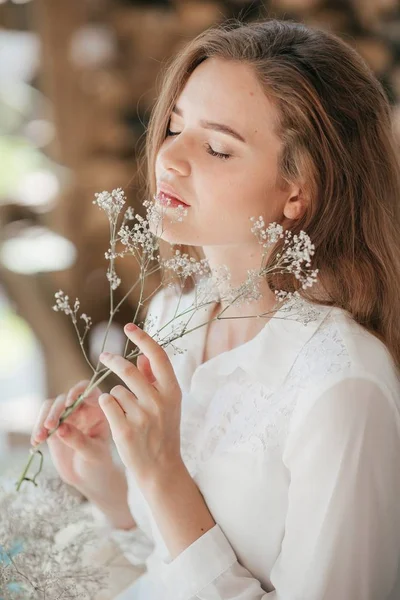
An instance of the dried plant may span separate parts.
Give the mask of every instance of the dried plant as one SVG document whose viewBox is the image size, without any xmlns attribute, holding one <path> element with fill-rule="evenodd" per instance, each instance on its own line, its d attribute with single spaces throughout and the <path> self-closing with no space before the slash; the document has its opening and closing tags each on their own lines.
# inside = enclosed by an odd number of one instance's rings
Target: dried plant
<svg viewBox="0 0 400 600">
<path fill-rule="evenodd" d="M 99 543 L 99 534 L 93 520 L 84 508 L 86 504 L 83 497 L 52 474 L 43 473 L 38 486 L 29 486 L 24 494 L 18 494 L 11 479 L 3 476 L 0 482 L 0 599 L 5 600 L 42 600 L 93 599 L 98 591 L 107 587 L 108 569 L 103 565 L 86 564 L 85 555 L 89 546 Z"/>
<path fill-rule="evenodd" d="M 177 287 L 170 274 L 175 273 L 182 285 L 189 276 L 195 283 L 195 300 L 191 306 L 180 312 L 179 308 L 182 291 L 178 301 L 178 306 L 173 319 L 158 330 L 150 333 L 162 347 L 171 345 L 174 350 L 181 351 L 172 343 L 197 328 L 207 325 L 208 321 L 191 329 L 189 323 L 195 311 L 217 300 L 228 304 L 213 320 L 228 318 L 270 317 L 274 310 L 259 314 L 240 317 L 222 316 L 232 304 L 250 303 L 261 297 L 260 283 L 269 274 L 290 272 L 298 279 L 303 289 L 316 283 L 318 270 L 311 270 L 311 259 L 314 253 L 314 247 L 308 235 L 303 231 L 296 235 L 284 230 L 280 224 L 271 223 L 266 227 L 262 217 L 251 217 L 251 231 L 257 238 L 263 249 L 260 268 L 248 270 L 246 280 L 238 287 L 231 286 L 229 270 L 224 266 L 212 271 L 206 259 L 196 260 L 175 248 L 171 259 L 161 259 L 159 252 L 159 241 L 162 237 L 167 219 L 167 209 L 170 205 L 169 199 L 161 194 L 143 203 L 147 213 L 145 218 L 135 213 L 131 207 L 123 211 L 126 201 L 123 189 L 119 188 L 110 193 L 106 191 L 96 194 L 93 202 L 107 215 L 110 231 L 110 246 L 104 256 L 109 262 L 106 275 L 110 285 L 110 314 L 101 349 L 103 351 L 114 316 L 131 292 L 139 285 L 139 300 L 131 322 L 135 324 L 140 310 L 161 287 Z M 111 372 L 98 361 L 96 367 L 91 363 L 85 351 L 84 342 L 91 325 L 91 318 L 84 313 L 79 315 L 80 303 L 77 298 L 71 307 L 70 298 L 61 290 L 55 294 L 56 302 L 54 309 L 70 317 L 77 334 L 83 354 L 93 373 L 91 380 L 85 391 L 62 413 L 58 426 L 49 432 L 49 437 L 82 402 L 88 394 L 104 380 Z M 119 302 L 115 304 L 114 291 L 122 284 L 115 267 L 115 261 L 128 255 L 133 256 L 138 263 L 139 277 Z M 43 456 L 39 448 L 29 450 L 31 455 L 16 485 L 18 491 L 25 480 L 35 483 L 42 466 Z M 300 298 L 299 291 L 287 292 L 283 290 L 275 290 L 277 303 L 286 303 L 289 311 Z M 160 270 L 160 284 L 148 298 L 144 297 L 145 279 Z M 266 266 L 271 247 L 284 237 L 283 252 L 277 255 L 274 263 Z M 304 324 L 315 318 L 315 311 L 300 303 L 298 317 Z M 182 205 L 173 210 L 170 222 L 182 221 L 188 210 Z M 27 477 L 33 458 L 38 455 L 40 459 L 40 466 L 34 478 Z M 123 354 L 124 358 L 134 361 L 140 353 L 137 348 L 128 352 L 129 340 L 127 340 Z M 146 331 L 152 329 L 152 318 L 149 314 L 145 326 Z M 172 324 L 171 332 L 166 336 L 164 330 Z M 84 322 L 84 331 L 80 331 L 80 320 Z M 133 226 L 127 224 L 136 220 Z"/>
</svg>

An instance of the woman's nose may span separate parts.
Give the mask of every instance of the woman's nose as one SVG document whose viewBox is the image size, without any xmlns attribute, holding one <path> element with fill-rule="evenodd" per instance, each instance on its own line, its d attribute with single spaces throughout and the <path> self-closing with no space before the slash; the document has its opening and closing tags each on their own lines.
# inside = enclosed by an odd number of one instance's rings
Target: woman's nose
<svg viewBox="0 0 400 600">
<path fill-rule="evenodd" d="M 172 170 L 178 172 L 182 175 L 188 175 L 190 171 L 190 165 L 188 159 L 188 150 L 183 143 L 178 143 L 178 139 L 174 139 L 173 142 L 161 148 L 158 154 L 157 159 L 162 169 L 166 170 Z"/>
</svg>

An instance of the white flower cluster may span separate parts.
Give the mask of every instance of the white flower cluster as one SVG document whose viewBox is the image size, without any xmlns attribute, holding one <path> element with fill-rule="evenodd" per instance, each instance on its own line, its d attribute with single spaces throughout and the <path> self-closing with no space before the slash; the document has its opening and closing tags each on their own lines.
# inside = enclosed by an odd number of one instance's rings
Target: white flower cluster
<svg viewBox="0 0 400 600">
<path fill-rule="evenodd" d="M 210 302 L 218 302 L 232 296 L 231 275 L 229 268 L 225 265 L 220 265 L 209 271 L 209 275 L 200 279 L 196 286 L 196 304 L 201 305 Z"/>
<path fill-rule="evenodd" d="M 71 316 L 73 323 L 76 324 L 77 313 L 80 307 L 80 302 L 78 298 L 76 298 L 72 309 L 70 305 L 69 296 L 65 294 L 62 290 L 55 293 L 56 304 L 52 307 L 55 312 L 62 312 L 68 316 Z M 92 319 L 86 313 L 82 313 L 79 318 L 85 322 L 85 330 L 84 337 L 90 328 L 92 324 Z"/>
<path fill-rule="evenodd" d="M 172 258 L 162 261 L 163 268 L 174 271 L 184 279 L 192 276 L 196 274 L 199 275 L 204 275 L 210 271 L 207 259 L 202 259 L 198 262 L 194 257 L 190 257 L 187 253 L 182 253 L 178 248 Z"/>
<path fill-rule="evenodd" d="M 123 217 L 123 222 L 131 220 L 134 220 L 135 216 L 135 213 L 133 208 L 129 206 L 125 211 Z"/>
<path fill-rule="evenodd" d="M 3 475 L 0 481 L 0 514 L 8 516 L 0 520 L 0 597 L 6 600 L 59 600 L 66 598 L 88 600 L 95 597 L 107 584 L 108 570 L 102 565 L 94 565 L 86 559 L 88 547 L 98 545 L 104 533 L 97 529 L 86 508 L 83 496 L 65 484 L 56 475 L 43 473 L 37 486 L 25 485 L 23 492 L 18 493 L 15 489 L 14 479 Z"/>
<path fill-rule="evenodd" d="M 282 254 L 282 262 L 288 271 L 293 273 L 297 279 L 301 281 L 303 289 L 310 287 L 315 283 L 317 279 L 318 269 L 304 273 L 303 268 L 303 263 L 307 268 L 311 267 L 311 258 L 314 254 L 315 248 L 306 232 L 302 231 L 297 235 L 292 236 L 292 234 L 289 230 L 287 233 L 287 238 L 284 243 L 285 247 Z"/>
<path fill-rule="evenodd" d="M 260 283 L 262 282 L 262 278 L 258 269 L 248 269 L 247 272 L 247 278 L 245 282 L 236 288 L 231 291 L 230 301 L 236 305 L 240 304 L 244 304 L 249 302 L 256 301 L 262 298 L 262 293 L 260 290 Z"/>
<path fill-rule="evenodd" d="M 87 328 L 90 328 L 92 324 L 92 318 L 85 314 L 87 313 L 82 313 L 80 316 L 80 317 L 85 323 Z"/>
<path fill-rule="evenodd" d="M 179 222 L 183 221 L 183 219 L 188 213 L 188 208 L 182 205 L 174 207 L 174 210 L 171 222 L 177 221 Z M 153 197 L 154 205 L 154 210 L 160 219 L 160 221 L 165 213 L 165 209 L 159 204 L 159 197 L 156 193 Z M 161 193 L 165 202 L 166 207 L 170 207 L 171 203 L 171 199 Z"/>
<path fill-rule="evenodd" d="M 78 299 L 76 299 L 74 304 L 74 308 L 72 309 L 69 303 L 69 296 L 65 294 L 62 290 L 55 293 L 56 303 L 53 307 L 53 310 L 57 312 L 63 312 L 67 315 L 71 315 L 76 314 L 80 307 L 80 303 Z"/>
<path fill-rule="evenodd" d="M 141 251 L 146 255 L 152 257 L 154 253 L 158 250 L 158 239 L 150 230 L 149 220 L 144 218 L 137 213 L 134 218 L 138 221 L 131 229 L 127 225 L 123 225 L 118 232 L 118 239 L 125 247 L 125 251 L 123 254 L 131 253 L 135 254 Z"/>
<path fill-rule="evenodd" d="M 278 241 L 279 239 L 284 237 L 284 233 L 283 228 L 281 225 L 274 222 L 269 224 L 265 230 L 265 224 L 264 220 L 262 216 L 257 219 L 251 216 L 250 221 L 254 223 L 250 231 L 255 234 L 264 248 L 267 248 Z"/>
<path fill-rule="evenodd" d="M 121 280 L 118 276 L 115 270 L 114 266 L 108 268 L 106 275 L 107 279 L 109 282 L 111 286 L 112 290 L 116 290 L 119 286 L 121 284 Z"/>
<path fill-rule="evenodd" d="M 121 187 L 116 189 L 112 190 L 112 192 L 104 191 L 100 193 L 95 193 L 95 200 L 93 200 L 93 204 L 95 204 L 102 210 L 106 213 L 110 221 L 110 222 L 114 223 L 118 217 L 125 203 L 125 194 Z"/>
<path fill-rule="evenodd" d="M 315 252 L 315 247 L 307 233 L 303 230 L 298 234 L 293 235 L 290 230 L 284 231 L 282 226 L 274 222 L 269 224 L 267 228 L 261 215 L 257 220 L 254 216 L 250 219 L 253 223 L 251 230 L 257 237 L 265 249 L 278 242 L 278 240 L 284 238 L 284 247 L 282 253 L 278 253 L 276 257 L 278 261 L 270 271 L 274 270 L 282 272 L 282 269 L 290 273 L 294 273 L 295 278 L 299 280 L 303 289 L 310 287 L 316 282 L 319 269 L 310 270 L 311 264 L 311 258 Z M 281 301 L 293 298 L 298 298 L 300 293 L 280 291 L 275 291 L 278 300 Z M 266 274 L 267 270 L 261 270 L 261 274 Z"/>
</svg>

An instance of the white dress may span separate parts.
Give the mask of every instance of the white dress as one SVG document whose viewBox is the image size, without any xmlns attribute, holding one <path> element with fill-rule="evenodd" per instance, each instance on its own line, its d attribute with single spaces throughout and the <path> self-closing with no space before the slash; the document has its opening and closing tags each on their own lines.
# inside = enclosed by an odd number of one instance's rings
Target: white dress
<svg viewBox="0 0 400 600">
<path fill-rule="evenodd" d="M 304 326 L 295 309 L 281 308 L 252 340 L 200 364 L 205 341 L 206 327 L 200 327 L 174 344 L 187 352 L 177 354 L 166 348 L 183 392 L 181 434 L 183 459 L 217 524 L 172 561 L 163 539 L 132 474 L 128 473 L 130 511 L 139 527 L 131 532 L 113 530 L 112 537 L 125 548 L 127 557 L 135 564 L 146 564 L 147 572 L 117 598 L 121 600 L 400 600 L 400 377 L 386 346 L 356 323 L 345 310 L 318 306 L 315 319 Z M 156 318 L 156 329 L 173 317 L 177 301 L 168 289 L 154 295 L 148 312 Z M 213 304 L 198 310 L 189 326 L 204 323 L 212 312 Z M 180 310 L 193 303 L 193 291 L 181 300 Z M 302 300 L 303 311 L 314 307 Z"/>
</svg>

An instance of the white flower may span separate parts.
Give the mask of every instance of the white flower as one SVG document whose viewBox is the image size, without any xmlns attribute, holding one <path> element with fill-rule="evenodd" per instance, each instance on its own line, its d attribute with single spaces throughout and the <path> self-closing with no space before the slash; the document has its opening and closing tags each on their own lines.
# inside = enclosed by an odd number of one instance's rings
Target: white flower
<svg viewBox="0 0 400 600">
<path fill-rule="evenodd" d="M 62 290 L 55 293 L 56 303 L 53 307 L 53 310 L 57 312 L 62 312 L 67 315 L 71 317 L 73 323 L 76 325 L 77 322 L 76 319 L 80 306 L 80 302 L 77 297 L 74 303 L 74 307 L 72 309 L 69 303 L 69 296 L 65 294 Z M 84 313 L 79 317 L 86 322 L 86 333 L 92 325 L 92 320 Z"/>
<path fill-rule="evenodd" d="M 112 289 L 113 290 L 117 289 L 121 283 L 121 279 L 118 277 L 114 268 L 109 268 L 106 275 Z"/>
<path fill-rule="evenodd" d="M 0 514 L 8 516 L 0 520 L 0 596 L 6 600 L 21 598 L 28 600 L 56 600 L 60 598 L 93 598 L 105 586 L 108 575 L 107 569 L 102 565 L 87 564 L 85 556 L 90 545 L 98 544 L 104 534 L 103 530 L 96 529 L 95 523 L 86 509 L 83 496 L 52 475 L 43 472 L 37 487 L 27 484 L 20 493 L 16 492 L 14 478 L 2 477 L 0 483 Z M 18 589 L 19 593 L 12 593 L 13 589 Z M 74 535 L 67 535 L 72 531 Z"/>
<path fill-rule="evenodd" d="M 135 213 L 133 208 L 132 207 L 128 207 L 124 213 L 124 220 L 133 220 L 135 217 Z"/>
<path fill-rule="evenodd" d="M 290 230 L 284 231 L 282 225 L 272 222 L 265 230 L 265 223 L 261 216 L 257 219 L 251 216 L 250 220 L 254 223 L 251 229 L 265 249 L 277 243 L 279 239 L 285 238 L 283 252 L 276 255 L 277 262 L 268 268 L 260 271 L 265 274 L 274 270 L 281 272 L 286 271 L 294 274 L 295 278 L 299 280 L 303 289 L 310 287 L 316 282 L 319 270 L 310 270 L 311 264 L 311 258 L 315 252 L 315 248 L 306 232 L 301 230 L 299 234 L 292 235 Z M 289 298 L 284 291 L 280 291 L 280 295 L 277 295 L 279 301 Z"/>
<path fill-rule="evenodd" d="M 100 193 L 96 193 L 95 196 L 96 199 L 92 202 L 95 204 L 106 213 L 108 217 L 111 222 L 115 222 L 119 215 L 125 203 L 125 194 L 122 188 L 116 188 L 110 194 L 107 190 Z"/>
<path fill-rule="evenodd" d="M 92 321 L 91 317 L 87 316 L 86 313 L 82 313 L 80 316 L 81 319 L 85 321 L 87 329 L 88 328 L 90 328 L 92 324 Z"/>
<path fill-rule="evenodd" d="M 69 304 L 69 296 L 65 294 L 62 290 L 59 290 L 59 291 L 55 293 L 56 303 L 53 307 L 53 310 L 57 312 L 63 312 L 67 315 L 71 315 L 74 313 L 73 312 Z"/>
<path fill-rule="evenodd" d="M 314 254 L 315 248 L 306 232 L 300 230 L 300 233 L 293 236 L 289 235 L 284 244 L 285 247 L 281 256 L 279 256 L 281 264 L 285 267 L 287 271 L 293 273 L 296 278 L 301 282 L 302 288 L 311 287 L 317 280 L 318 269 L 307 271 L 311 265 L 311 258 Z"/>
<path fill-rule="evenodd" d="M 162 262 L 163 267 L 173 271 L 179 275 L 184 279 L 195 274 L 202 275 L 209 272 L 209 267 L 207 259 L 202 259 L 198 262 L 194 257 L 190 257 L 187 253 L 182 254 L 178 248 L 173 257 Z"/>
<path fill-rule="evenodd" d="M 256 221 L 256 217 L 251 217 L 250 219 L 254 224 L 252 228 L 251 227 L 251 232 L 255 234 L 265 249 L 272 245 L 276 243 L 279 239 L 284 237 L 283 227 L 281 225 L 274 222 L 269 224 L 267 228 L 264 230 L 265 224 L 263 219 L 261 215 Z"/>
<path fill-rule="evenodd" d="M 144 200 L 143 205 L 147 208 L 146 219 L 138 214 L 132 215 L 132 220 L 138 221 L 131 228 L 123 223 L 118 232 L 118 236 L 117 240 L 121 242 L 125 247 L 123 253 L 119 254 L 121 256 L 128 254 L 132 254 L 137 256 L 154 258 L 154 254 L 158 251 L 159 247 L 158 236 L 153 233 L 150 229 L 151 224 L 155 225 L 157 229 L 163 219 L 158 208 L 152 203 Z"/>
<path fill-rule="evenodd" d="M 259 269 L 249 269 L 247 272 L 247 280 L 236 288 L 233 287 L 228 300 L 236 305 L 243 304 L 258 300 L 262 297 L 262 293 L 260 290 L 260 284 L 262 281 L 262 277 L 260 274 Z"/>
<path fill-rule="evenodd" d="M 164 202 L 166 202 L 165 206 L 173 208 L 172 217 L 171 222 L 177 221 L 179 222 L 183 221 L 183 219 L 188 213 L 188 209 L 184 205 L 180 205 L 175 207 L 171 207 L 171 199 L 160 192 L 160 195 L 156 194 L 153 196 L 154 206 L 155 210 L 158 212 L 160 219 L 165 212 L 165 208 L 159 201 L 162 196 Z"/>
</svg>

